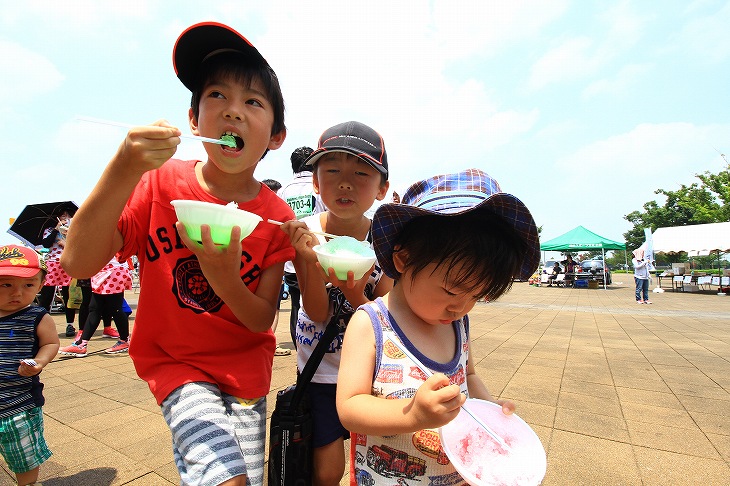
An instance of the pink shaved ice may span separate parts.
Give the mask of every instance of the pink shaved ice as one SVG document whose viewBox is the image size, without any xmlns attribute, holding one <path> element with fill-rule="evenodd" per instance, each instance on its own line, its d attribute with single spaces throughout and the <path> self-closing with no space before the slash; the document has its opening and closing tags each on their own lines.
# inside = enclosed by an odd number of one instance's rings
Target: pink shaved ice
<svg viewBox="0 0 730 486">
<path fill-rule="evenodd" d="M 543 446 L 535 433 L 524 421 L 514 414 L 509 416 L 503 413 L 499 405 L 484 400 L 468 399 L 466 406 L 507 443 L 511 451 L 504 450 L 493 438 L 466 413 L 462 410 L 454 420 L 440 429 L 442 447 L 456 469 L 469 484 L 475 486 L 493 485 L 508 486 L 530 486 L 540 484 L 546 472 L 546 458 Z"/>
</svg>

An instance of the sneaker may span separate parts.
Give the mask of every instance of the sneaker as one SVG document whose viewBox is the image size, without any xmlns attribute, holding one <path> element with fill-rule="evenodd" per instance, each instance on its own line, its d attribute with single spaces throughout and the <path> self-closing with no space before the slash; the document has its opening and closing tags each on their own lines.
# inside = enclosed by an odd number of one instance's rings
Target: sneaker
<svg viewBox="0 0 730 486">
<path fill-rule="evenodd" d="M 65 335 L 67 337 L 74 337 L 76 333 L 76 331 L 75 327 L 71 324 L 67 324 Z"/>
<path fill-rule="evenodd" d="M 116 344 L 110 348 L 103 350 L 107 354 L 115 354 L 124 353 L 128 352 L 129 345 L 128 341 L 118 340 Z"/>
<path fill-rule="evenodd" d="M 277 345 L 275 349 L 275 351 L 274 355 L 277 356 L 286 356 L 291 355 L 291 350 L 289 349 L 283 348 Z"/>
<path fill-rule="evenodd" d="M 87 346 L 83 344 L 78 344 L 74 343 L 70 345 L 62 348 L 58 351 L 62 355 L 76 357 L 87 357 Z"/>
<path fill-rule="evenodd" d="M 110 326 L 108 327 L 104 327 L 102 337 L 105 338 L 115 339 L 119 339 L 119 332 L 112 327 Z"/>
</svg>

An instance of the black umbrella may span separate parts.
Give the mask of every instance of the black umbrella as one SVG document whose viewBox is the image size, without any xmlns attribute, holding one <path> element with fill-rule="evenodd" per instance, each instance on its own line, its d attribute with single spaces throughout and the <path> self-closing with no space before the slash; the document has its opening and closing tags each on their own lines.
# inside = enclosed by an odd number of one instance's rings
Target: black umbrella
<svg viewBox="0 0 730 486">
<path fill-rule="evenodd" d="M 77 204 L 72 201 L 63 201 L 61 202 L 44 203 L 27 205 L 16 219 L 12 225 L 8 230 L 8 233 L 16 237 L 30 246 L 36 246 L 41 245 L 44 231 L 50 227 L 55 227 L 58 222 L 58 218 L 65 210 L 73 215 L 78 208 Z"/>
</svg>

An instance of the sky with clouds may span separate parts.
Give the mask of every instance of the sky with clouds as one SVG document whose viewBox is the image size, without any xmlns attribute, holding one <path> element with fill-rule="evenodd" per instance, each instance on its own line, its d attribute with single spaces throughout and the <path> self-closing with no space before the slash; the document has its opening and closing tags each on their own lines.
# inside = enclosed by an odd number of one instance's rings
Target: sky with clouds
<svg viewBox="0 0 730 486">
<path fill-rule="evenodd" d="M 174 75 L 171 58 L 174 39 L 189 25 L 210 20 L 226 23 L 245 35 L 265 56 L 279 76 L 286 101 L 288 136 L 282 148 L 267 155 L 256 170 L 257 178 L 291 179 L 290 152 L 300 145 L 316 146 L 319 135 L 329 126 L 354 119 L 374 127 L 385 139 L 393 188 L 400 192 L 418 179 L 471 167 L 482 168 L 529 207 L 546 241 L 581 225 L 620 242 L 630 225 L 623 217 L 655 197 L 656 188 L 672 190 L 695 181 L 694 174 L 726 168 L 722 155 L 730 150 L 730 1 L 703 0 L 582 2 L 576 1 L 427 1 L 311 2 L 271 0 L 267 2 L 129 0 L 124 2 L 28 0 L 4 4 L 0 16 L 0 229 L 0 245 L 18 241 L 4 231 L 27 203 L 67 200 L 83 202 L 126 133 L 124 129 L 81 122 L 79 116 L 141 125 L 163 118 L 187 131 L 188 92 Z M 198 158 L 205 155 L 198 142 L 183 140 L 176 158 Z"/>
</svg>

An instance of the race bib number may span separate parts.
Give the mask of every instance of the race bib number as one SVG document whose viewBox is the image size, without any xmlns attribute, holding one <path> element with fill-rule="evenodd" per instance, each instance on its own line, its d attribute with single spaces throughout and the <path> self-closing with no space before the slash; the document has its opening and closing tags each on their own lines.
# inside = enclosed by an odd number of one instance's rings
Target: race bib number
<svg viewBox="0 0 730 486">
<path fill-rule="evenodd" d="M 297 219 L 312 215 L 314 210 L 314 195 L 304 195 L 287 198 L 286 201 L 291 208 L 294 212 Z"/>
</svg>

